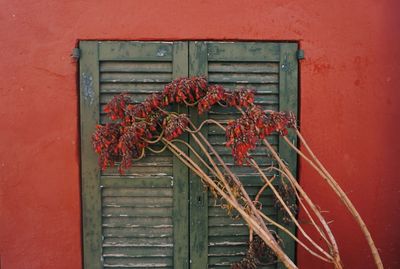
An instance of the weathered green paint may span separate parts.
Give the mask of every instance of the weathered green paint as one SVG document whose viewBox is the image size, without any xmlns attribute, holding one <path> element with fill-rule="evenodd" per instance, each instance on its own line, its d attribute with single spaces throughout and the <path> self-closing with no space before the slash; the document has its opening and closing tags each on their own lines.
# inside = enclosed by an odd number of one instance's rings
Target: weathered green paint
<svg viewBox="0 0 400 269">
<path fill-rule="evenodd" d="M 147 62 L 125 61 L 124 62 L 118 61 L 105 61 L 100 66 L 100 72 L 107 72 L 130 73 L 134 73 L 138 72 L 142 73 L 146 73 L 147 76 L 151 76 L 154 73 L 169 73 L 172 68 L 172 62 Z"/>
<path fill-rule="evenodd" d="M 218 84 L 221 83 L 235 83 L 242 82 L 246 81 L 246 83 L 278 83 L 278 74 L 252 74 L 254 75 L 248 74 L 232 74 L 228 77 L 223 74 L 215 73 L 217 74 L 210 74 L 209 77 L 210 81 L 213 81 Z"/>
<path fill-rule="evenodd" d="M 208 65 L 208 71 L 211 72 L 222 72 L 220 71 L 227 73 L 246 73 L 250 74 L 269 73 L 279 73 L 279 66 L 273 63 L 257 62 L 246 62 L 239 66 L 231 65 L 230 63 L 222 62 L 213 62 Z"/>
<path fill-rule="evenodd" d="M 298 61 L 296 55 L 298 47 L 298 43 L 282 43 L 280 47 L 280 70 L 279 91 L 279 111 L 290 111 L 294 112 L 297 118 L 298 110 Z M 296 176 L 297 172 L 297 154 L 294 153 L 281 137 L 279 140 L 279 154 L 287 163 L 292 173 Z M 285 242 L 284 249 L 288 256 L 293 260 L 295 257 L 296 246 L 294 241 L 285 233 L 279 230 L 278 234 L 281 239 Z M 293 142 L 296 146 L 297 142 L 297 138 L 293 131 L 290 131 L 288 135 L 289 140 Z M 296 230 L 294 224 L 290 224 L 286 226 L 294 235 Z M 278 211 L 278 220 L 282 220 L 282 213 Z M 296 199 L 294 196 L 289 203 L 296 203 Z M 285 268 L 283 264 L 279 263 L 278 268 Z"/>
<path fill-rule="evenodd" d="M 155 164 L 157 164 L 157 171 L 156 169 L 157 174 L 162 174 L 171 176 L 173 172 L 172 156 L 168 156 L 164 159 L 169 159 L 169 163 L 165 162 L 156 162 L 162 158 L 146 156 L 145 158 L 137 162 L 129 169 L 125 170 L 125 174 L 128 176 L 131 174 L 142 176 L 143 175 L 155 174 Z M 118 167 L 112 167 L 102 172 L 102 176 L 117 176 L 121 174 L 118 170 Z"/>
<path fill-rule="evenodd" d="M 151 42 L 129 41 L 122 42 L 116 41 L 103 41 L 99 43 L 99 60 L 120 61 L 170 61 L 173 59 L 172 42 Z"/>
<path fill-rule="evenodd" d="M 156 82 L 166 84 L 170 82 L 171 80 L 171 75 L 167 73 L 111 73 L 105 72 L 101 74 L 100 81 L 102 83 L 111 83 L 109 82 L 116 83 L 131 83 L 136 82 L 141 83 Z"/>
<path fill-rule="evenodd" d="M 169 177 L 160 177 L 154 176 L 151 178 L 131 177 L 127 177 L 121 178 L 121 176 L 101 176 L 101 185 L 104 187 L 133 187 L 142 188 L 151 187 L 156 188 L 156 187 L 160 188 L 165 188 L 169 187 L 173 185 L 173 180 Z"/>
<path fill-rule="evenodd" d="M 208 42 L 208 51 L 209 55 L 208 57 L 209 61 L 242 61 L 249 62 L 247 61 L 258 62 L 270 62 L 279 61 L 279 49 L 280 43 L 264 42 Z"/>
<path fill-rule="evenodd" d="M 267 109 L 297 111 L 297 82 L 298 71 L 296 55 L 297 43 L 249 42 L 115 42 L 111 41 L 99 42 L 80 42 L 82 54 L 80 61 L 81 78 L 82 184 L 83 198 L 84 268 L 102 268 L 102 256 L 106 265 L 119 266 L 129 263 L 162 263 L 168 268 L 206 268 L 208 263 L 224 262 L 229 269 L 229 263 L 242 257 L 246 249 L 248 230 L 243 221 L 230 219 L 224 210 L 215 205 L 198 177 L 168 151 L 156 156 L 151 154 L 126 171 L 127 176 L 120 176 L 116 168 L 108 169 L 100 174 L 97 163 L 97 157 L 93 152 L 89 138 L 97 123 L 107 121 L 100 109 L 114 94 L 125 91 L 133 95 L 136 103 L 142 101 L 149 93 L 159 90 L 174 78 L 199 75 L 206 75 L 211 83 L 218 83 L 230 88 L 238 86 L 257 89 L 256 103 Z M 240 116 L 229 108 L 214 108 L 207 114 L 200 115 L 193 109 L 189 110 L 183 106 L 175 106 L 176 111 L 189 114 L 193 122 L 197 125 L 208 117 L 220 120 Z M 225 144 L 224 132 L 213 126 L 205 126 L 201 132 L 215 147 L 225 161 L 233 164 L 233 159 Z M 231 170 L 238 174 L 250 195 L 254 196 L 263 183 L 258 178 L 250 175 L 254 171 L 246 167 L 233 166 Z M 297 158 L 277 136 L 270 136 L 269 140 L 296 173 Z M 264 212 L 274 219 L 282 219 L 281 214 L 273 207 L 271 192 L 267 190 L 261 198 Z M 265 149 L 259 148 L 253 154 L 255 159 L 265 164 L 265 168 L 272 163 Z M 285 251 L 294 259 L 295 243 L 284 234 L 277 232 L 285 241 Z M 189 142 L 195 149 L 199 149 L 187 134 L 179 138 Z M 217 245 L 222 242 L 232 242 L 232 245 Z M 114 257 L 115 254 L 123 254 L 129 257 Z M 128 246 L 115 248 L 116 243 Z M 275 264 L 261 268 L 276 268 Z M 181 149 L 189 153 L 183 145 Z M 293 226 L 289 226 L 290 230 L 295 231 Z M 143 245 L 151 252 L 146 252 Z M 292 132 L 289 137 L 294 140 Z"/>
<path fill-rule="evenodd" d="M 103 223 L 103 227 L 131 227 L 133 222 L 135 225 L 148 226 L 154 225 L 154 219 L 157 218 L 158 223 L 162 223 L 159 225 L 172 225 L 172 217 L 152 217 L 148 216 L 148 217 L 139 218 L 135 217 L 117 217 L 107 218 Z M 146 242 L 140 243 L 143 246 L 145 243 L 151 246 L 157 246 L 161 244 L 166 244 L 164 239 L 158 238 L 159 241 L 151 242 Z M 173 245 L 172 244 L 172 236 L 169 236 L 169 244 Z M 128 241 L 130 238 L 119 238 L 119 240 L 123 240 Z M 138 243 L 139 242 L 131 242 L 135 247 L 134 243 Z M 107 246 L 107 243 L 104 243 L 104 246 Z M 171 247 L 171 253 L 173 250 Z M 156 237 L 152 239 L 157 239 Z M 124 244 L 127 245 L 128 243 Z"/>
<path fill-rule="evenodd" d="M 80 42 L 81 55 L 80 62 L 80 97 L 81 139 L 81 165 L 82 193 L 82 213 L 84 265 L 84 269 L 96 269 L 103 268 L 102 259 L 102 239 L 101 216 L 101 202 L 100 173 L 96 155 L 91 144 L 91 135 L 99 121 L 99 71 L 98 48 L 98 43 L 94 41 Z"/>
<path fill-rule="evenodd" d="M 151 154 L 143 159 L 135 163 L 133 167 L 125 171 L 126 175 L 121 176 L 116 167 L 110 168 L 100 173 L 97 163 L 97 158 L 90 144 L 90 137 L 97 123 L 107 121 L 101 108 L 116 94 L 128 90 L 136 103 L 152 92 L 161 90 L 164 85 L 172 80 L 173 72 L 177 74 L 185 70 L 187 75 L 187 51 L 178 46 L 174 49 L 172 43 L 152 42 L 81 42 L 83 48 L 84 43 L 93 44 L 88 50 L 97 57 L 87 58 L 84 49 L 81 61 L 81 85 L 91 85 L 91 92 L 82 86 L 82 100 L 91 104 L 90 111 L 86 107 L 81 108 L 82 128 L 82 141 L 88 145 L 82 145 L 83 159 L 82 169 L 84 226 L 86 218 L 97 219 L 86 224 L 88 231 L 98 231 L 95 235 L 84 232 L 85 241 L 94 246 L 91 241 L 97 240 L 95 249 L 84 250 L 85 268 L 107 268 L 125 266 L 131 263 L 144 264 L 148 267 L 157 266 L 163 264 L 172 269 L 174 258 L 174 234 L 180 234 L 173 231 L 173 215 L 180 211 L 174 208 L 174 201 L 180 201 L 172 196 L 180 192 L 173 187 L 174 182 L 172 177 L 174 172 L 172 153 L 168 152 L 155 156 Z M 86 164 L 87 160 L 92 160 L 92 165 L 96 170 L 96 181 L 84 175 L 88 168 Z M 85 70 L 88 59 L 92 69 L 90 74 L 95 74 L 95 79 L 88 77 L 89 72 Z M 92 187 L 96 196 L 94 200 L 86 185 Z M 177 63 L 173 65 L 172 51 L 176 54 Z M 186 245 L 182 249 L 187 251 L 187 235 L 183 234 Z M 85 205 L 85 201 L 97 210 L 91 210 Z M 86 157 L 84 149 L 90 153 L 93 158 Z M 91 125 L 86 118 L 95 118 Z M 180 181 L 187 182 L 187 176 Z M 187 212 L 184 221 L 188 219 Z M 187 260 L 188 254 L 184 254 Z"/>
<path fill-rule="evenodd" d="M 208 262 L 208 196 L 206 191 L 200 178 L 192 172 L 190 174 L 190 256 L 191 264 L 190 268 L 195 269 L 201 269 L 205 268 Z M 189 42 L 189 76 L 199 76 L 208 74 L 207 47 L 206 42 L 193 42 Z M 190 110 L 190 117 L 193 123 L 197 126 L 207 118 L 207 114 L 199 115 L 196 109 L 192 108 Z M 189 137 L 190 144 L 200 155 L 204 160 L 206 157 L 192 137 Z M 206 140 L 208 131 L 206 124 L 200 132 L 205 136 Z M 206 171 L 204 166 L 198 160 L 197 163 L 202 169 Z M 198 158 L 192 153 L 190 153 L 191 158 L 196 159 Z"/>
<path fill-rule="evenodd" d="M 174 268 L 179 269 L 185 269 L 189 268 L 189 218 L 188 214 L 189 214 L 188 202 L 189 198 L 189 169 L 174 155 L 173 159 L 174 197 L 173 224 L 174 222 Z M 188 77 L 188 55 L 189 51 L 187 42 L 175 42 L 173 49 L 173 78 Z M 174 108 L 179 113 L 188 113 L 187 107 L 183 105 L 179 105 Z M 177 145 L 181 150 L 188 154 L 188 149 L 182 145 Z M 179 138 L 185 141 L 188 141 L 188 134 L 185 133 Z"/>
</svg>

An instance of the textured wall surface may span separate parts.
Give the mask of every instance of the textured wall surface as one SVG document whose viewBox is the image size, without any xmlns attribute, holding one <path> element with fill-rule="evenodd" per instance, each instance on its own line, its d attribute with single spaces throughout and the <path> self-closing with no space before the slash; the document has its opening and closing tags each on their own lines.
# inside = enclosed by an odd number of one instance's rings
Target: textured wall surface
<svg viewBox="0 0 400 269">
<path fill-rule="evenodd" d="M 301 127 L 310 144 L 350 196 L 369 226 L 383 257 L 383 261 L 387 268 L 399 268 L 400 227 L 400 180 L 397 171 L 400 153 L 398 138 L 400 134 L 400 60 L 399 1 L 341 0 L 330 3 L 316 0 L 196 1 L 52 1 L 0 0 L 0 227 L 0 245 L 1 269 L 81 268 L 81 247 L 78 113 L 77 64 L 71 61 L 69 55 L 78 39 L 136 40 L 173 40 L 177 39 L 234 40 L 298 40 L 307 57 L 301 63 Z M 301 182 L 323 209 L 329 210 L 326 216 L 333 221 L 332 227 L 337 236 L 346 268 L 357 269 L 373 268 L 367 246 L 358 229 L 340 203 L 336 202 L 328 189 L 319 184 L 315 173 L 301 163 L 300 170 Z M 301 268 L 330 268 L 298 250 L 298 263 Z"/>
</svg>

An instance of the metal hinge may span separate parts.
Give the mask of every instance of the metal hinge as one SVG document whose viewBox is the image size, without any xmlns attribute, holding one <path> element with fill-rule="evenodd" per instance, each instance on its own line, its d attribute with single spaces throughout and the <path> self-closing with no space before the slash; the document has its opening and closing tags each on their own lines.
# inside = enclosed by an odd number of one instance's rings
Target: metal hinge
<svg viewBox="0 0 400 269">
<path fill-rule="evenodd" d="M 305 58 L 304 54 L 304 50 L 300 49 L 298 51 L 297 49 L 296 56 L 298 60 L 303 60 Z"/>
<path fill-rule="evenodd" d="M 79 60 L 81 55 L 80 54 L 80 49 L 78 48 L 73 48 L 71 55 L 71 59 L 72 58 L 76 60 Z"/>
</svg>

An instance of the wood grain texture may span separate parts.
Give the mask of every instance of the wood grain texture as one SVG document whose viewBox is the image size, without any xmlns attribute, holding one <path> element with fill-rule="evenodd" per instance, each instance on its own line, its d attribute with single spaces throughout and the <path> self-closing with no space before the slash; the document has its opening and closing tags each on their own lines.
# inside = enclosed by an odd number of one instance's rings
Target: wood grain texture
<svg viewBox="0 0 400 269">
<path fill-rule="evenodd" d="M 81 164 L 82 196 L 82 215 L 83 237 L 84 269 L 95 269 L 102 268 L 102 239 L 101 216 L 101 204 L 100 173 L 96 155 L 91 144 L 91 135 L 99 121 L 99 71 L 98 48 L 98 43 L 94 41 L 80 42 L 81 57 L 80 62 L 80 92 L 81 146 Z"/>
</svg>

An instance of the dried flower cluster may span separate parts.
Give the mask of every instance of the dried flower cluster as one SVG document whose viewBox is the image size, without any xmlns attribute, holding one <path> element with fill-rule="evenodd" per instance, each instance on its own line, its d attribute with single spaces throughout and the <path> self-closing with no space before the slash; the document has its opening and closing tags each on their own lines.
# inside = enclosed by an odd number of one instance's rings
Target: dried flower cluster
<svg viewBox="0 0 400 269">
<path fill-rule="evenodd" d="M 230 91 L 219 85 L 209 85 L 204 77 L 194 77 L 177 79 L 166 85 L 162 91 L 148 96 L 143 103 L 132 104 L 132 100 L 125 94 L 116 95 L 103 109 L 114 123 L 98 126 L 92 138 L 94 150 L 99 154 L 99 162 L 103 170 L 108 166 L 112 166 L 122 157 L 119 169 L 121 173 L 132 165 L 132 160 L 143 156 L 149 140 L 162 137 L 168 140 L 172 140 L 180 136 L 187 128 L 189 120 L 185 114 L 178 115 L 167 111 L 170 104 L 183 104 L 196 107 L 200 114 L 209 111 L 214 105 L 219 104 L 226 106 L 239 107 L 245 110 L 245 114 L 237 120 L 229 122 L 226 132 L 227 141 L 226 146 L 230 147 L 237 164 L 242 164 L 248 157 L 249 150 L 253 149 L 258 139 L 263 138 L 273 132 L 278 132 L 282 135 L 287 135 L 287 128 L 294 126 L 295 122 L 293 115 L 280 112 L 264 112 L 261 107 L 254 104 L 254 90 L 241 88 Z"/>
<path fill-rule="evenodd" d="M 266 243 L 257 236 L 256 235 L 250 243 L 249 241 L 249 247 L 244 258 L 241 260 L 231 265 L 231 269 L 256 269 L 260 266 L 265 265 L 272 264 L 276 262 L 276 257 L 269 247 L 265 244 Z"/>
<path fill-rule="evenodd" d="M 282 182 L 282 184 L 277 186 L 276 188 L 280 196 L 283 200 L 289 209 L 292 214 L 292 215 L 296 216 L 298 213 L 298 209 L 299 209 L 297 204 L 293 202 L 295 195 L 295 190 L 284 182 Z M 282 219 L 283 223 L 288 224 L 293 223 L 293 221 L 290 217 L 288 212 L 284 209 L 282 205 L 279 201 L 275 195 L 274 197 L 274 206 L 280 211 L 278 212 L 282 212 Z"/>
<path fill-rule="evenodd" d="M 288 135 L 288 128 L 292 128 L 296 126 L 296 120 L 293 113 L 279 112 L 269 112 L 262 110 L 261 106 L 253 105 L 248 107 L 244 114 L 239 118 L 229 122 L 226 131 L 226 137 L 227 141 L 226 146 L 232 148 L 232 154 L 235 158 L 236 163 L 240 165 L 242 164 L 244 160 L 248 160 L 249 156 L 249 151 L 255 148 L 257 141 L 270 135 L 274 132 L 276 132 L 283 136 Z"/>
</svg>

